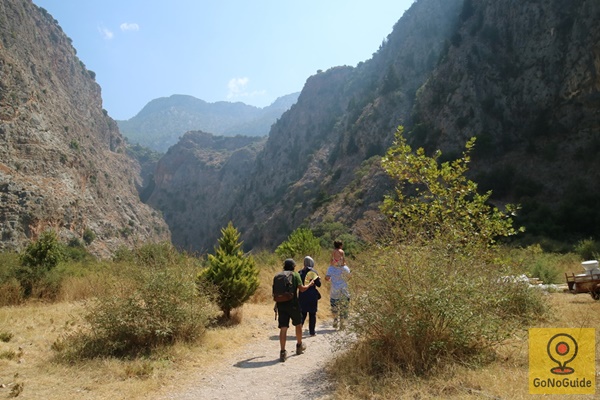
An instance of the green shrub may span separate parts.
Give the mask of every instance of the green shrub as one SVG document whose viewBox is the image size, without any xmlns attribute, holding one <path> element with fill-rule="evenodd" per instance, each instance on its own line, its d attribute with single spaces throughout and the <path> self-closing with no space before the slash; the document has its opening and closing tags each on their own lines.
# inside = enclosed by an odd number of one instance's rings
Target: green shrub
<svg viewBox="0 0 600 400">
<path fill-rule="evenodd" d="M 579 241 L 576 245 L 574 249 L 577 254 L 584 260 L 600 259 L 600 243 L 590 238 Z"/>
<path fill-rule="evenodd" d="M 0 332 L 0 341 L 4 342 L 8 342 L 13 338 L 13 334 L 11 332 L 1 331 Z"/>
<path fill-rule="evenodd" d="M 216 315 L 217 309 L 212 299 L 214 295 L 209 288 L 199 289 L 195 281 L 197 273 L 197 262 L 190 257 L 172 255 L 178 262 L 150 265 L 137 262 L 119 264 L 119 275 L 114 277 L 107 294 L 99 296 L 95 301 L 89 303 L 84 317 L 86 328 L 65 337 L 54 343 L 53 349 L 57 351 L 59 358 L 71 361 L 79 359 L 107 356 L 128 356 L 149 353 L 158 346 L 168 345 L 178 341 L 192 341 L 199 338 Z M 142 254 L 153 253 L 154 245 L 145 245 Z M 158 254 L 165 250 L 159 246 Z"/>
<path fill-rule="evenodd" d="M 21 264 L 24 266 L 41 267 L 47 270 L 49 270 L 57 266 L 59 262 L 64 259 L 64 246 L 60 243 L 56 232 L 49 230 L 42 233 L 38 239 L 28 245 L 21 256 Z"/>
<path fill-rule="evenodd" d="M 353 258 L 363 250 L 365 245 L 361 240 L 354 235 L 350 233 L 350 230 L 340 222 L 334 222 L 332 217 L 329 216 L 324 219 L 324 221 L 314 227 L 314 234 L 318 237 L 321 248 L 332 248 L 333 240 L 341 240 L 344 245 L 344 251 L 347 258 Z M 313 255 L 316 253 L 307 253 Z"/>
<path fill-rule="evenodd" d="M 581 268 L 579 256 L 572 252 L 567 252 L 547 251 L 544 245 L 537 243 L 525 247 L 503 246 L 501 257 L 503 263 L 514 267 L 518 274 L 525 274 L 530 277 L 537 278 L 548 284 L 564 283 L 565 276 L 562 273 L 575 271 Z"/>
<path fill-rule="evenodd" d="M 240 234 L 230 221 L 228 226 L 221 230 L 222 236 L 218 241 L 218 246 L 215 250 L 215 254 L 208 254 L 209 266 L 198 275 L 198 283 L 207 282 L 217 287 L 218 293 L 217 302 L 226 319 L 230 319 L 231 310 L 241 306 L 253 295 L 259 285 L 258 272 L 253 256 L 245 256 L 242 250 L 242 244 L 239 240 Z"/>
<path fill-rule="evenodd" d="M 166 265 L 174 265 L 181 261 L 189 259 L 184 255 L 176 250 L 170 242 L 162 242 L 160 243 L 150 244 L 139 247 L 132 250 L 136 263 L 142 266 L 157 268 L 163 267 Z"/>
<path fill-rule="evenodd" d="M 94 232 L 94 231 L 89 228 L 86 228 L 84 231 L 83 235 L 83 239 L 87 246 L 88 245 L 89 245 L 95 240 L 96 236 Z"/>
<path fill-rule="evenodd" d="M 64 258 L 65 260 L 81 262 L 92 261 L 96 258 L 87 251 L 82 242 L 76 238 L 72 238 L 64 248 Z"/>
<path fill-rule="evenodd" d="M 467 142 L 465 151 L 461 157 L 451 162 L 438 162 L 442 152 L 438 151 L 431 157 L 426 156 L 423 147 L 413 151 L 403 136 L 403 129 L 401 126 L 396 133 L 396 141 L 382 161 L 382 166 L 390 177 L 398 181 L 393 196 L 385 196 L 382 210 L 393 222 L 395 228 L 393 234 L 398 240 L 417 240 L 426 241 L 438 237 L 443 237 L 462 247 L 493 245 L 498 238 L 511 236 L 524 229 L 514 230 L 511 215 L 517 207 L 506 203 L 504 212 L 488 203 L 491 192 L 481 194 L 477 192 L 478 185 L 466 177 L 470 160 L 470 153 L 475 143 L 474 137 Z"/>
<path fill-rule="evenodd" d="M 477 364 L 494 355 L 489 351 L 527 323 L 544 314 L 545 307 L 539 291 L 531 290 L 527 285 L 502 277 L 511 273 L 508 269 L 490 262 L 492 255 L 486 250 L 466 256 L 440 240 L 424 246 L 403 246 L 397 250 L 385 249 L 355 263 L 350 281 L 352 311 L 349 328 L 359 339 L 357 345 L 371 350 L 364 358 L 370 374 L 379 377 L 399 365 L 408 373 L 426 375 L 445 363 Z"/>
<path fill-rule="evenodd" d="M 553 265 L 549 265 L 543 262 L 543 259 L 538 261 L 534 262 L 530 269 L 529 275 L 532 277 L 537 278 L 546 284 L 554 284 L 559 283 L 559 279 L 560 273 Z"/>
<path fill-rule="evenodd" d="M 22 288 L 25 297 L 35 296 L 40 297 L 47 295 L 51 297 L 56 294 L 60 285 L 60 281 L 59 277 L 51 272 L 59 263 L 65 259 L 65 246 L 59 242 L 57 234 L 53 230 L 49 230 L 42 233 L 37 240 L 29 244 L 20 256 L 21 265 L 16 272 L 16 277 Z"/>
<path fill-rule="evenodd" d="M 302 228 L 298 228 L 290 234 L 288 238 L 275 249 L 275 253 L 279 256 L 281 260 L 288 258 L 293 258 L 319 254 L 321 247 L 319 239 L 315 237 L 313 233 L 310 229 Z"/>
<path fill-rule="evenodd" d="M 539 279 L 546 284 L 552 284 L 559 283 L 560 270 L 558 266 L 565 258 L 565 256 L 549 253 L 545 253 L 540 244 L 530 246 L 520 252 L 528 276 Z M 513 261 L 513 265 L 518 264 Z"/>
</svg>

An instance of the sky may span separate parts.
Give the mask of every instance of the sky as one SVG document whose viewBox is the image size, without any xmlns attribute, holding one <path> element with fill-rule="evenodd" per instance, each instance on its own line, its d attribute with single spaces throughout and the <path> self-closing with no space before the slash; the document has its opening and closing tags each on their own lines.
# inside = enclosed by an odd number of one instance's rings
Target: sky
<svg viewBox="0 0 600 400">
<path fill-rule="evenodd" d="M 307 79 L 318 71 L 344 65 L 353 66 L 372 57 L 414 0 L 156 0 L 33 0 L 34 4 L 44 8 L 55 18 L 67 36 L 71 38 L 79 58 L 88 69 L 96 73 L 96 80 L 102 90 L 103 107 L 113 119 L 124 120 L 132 118 L 151 100 L 176 94 L 189 95 L 211 103 L 219 101 L 240 102 L 259 107 L 268 106 L 279 97 L 301 91 Z"/>
</svg>

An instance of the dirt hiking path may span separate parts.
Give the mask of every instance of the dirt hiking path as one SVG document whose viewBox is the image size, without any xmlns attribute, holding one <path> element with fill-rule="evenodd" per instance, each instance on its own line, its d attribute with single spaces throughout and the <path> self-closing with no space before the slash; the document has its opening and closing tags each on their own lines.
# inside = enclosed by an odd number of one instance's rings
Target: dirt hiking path
<svg viewBox="0 0 600 400">
<path fill-rule="evenodd" d="M 279 344 L 278 329 L 268 326 L 263 331 L 233 354 L 226 357 L 224 362 L 219 362 L 206 368 L 201 368 L 190 377 L 191 386 L 172 389 L 155 400 L 226 400 L 230 399 L 257 400 L 279 399 L 283 397 L 317 400 L 332 399 L 332 385 L 328 383 L 324 369 L 325 363 L 333 357 L 333 343 L 339 334 L 331 327 L 331 321 L 318 321 L 317 325 L 316 336 L 310 337 L 306 331 L 303 332 L 303 341 L 308 347 L 302 355 L 295 355 L 295 337 L 290 335 L 294 327 L 288 330 L 287 348 L 288 358 L 286 362 L 279 362 Z"/>
</svg>

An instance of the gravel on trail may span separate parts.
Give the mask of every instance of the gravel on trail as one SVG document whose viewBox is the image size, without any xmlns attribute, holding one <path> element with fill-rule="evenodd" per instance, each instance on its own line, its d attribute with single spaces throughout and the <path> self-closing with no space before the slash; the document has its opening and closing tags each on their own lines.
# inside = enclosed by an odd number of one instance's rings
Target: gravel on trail
<svg viewBox="0 0 600 400">
<path fill-rule="evenodd" d="M 293 327 L 289 328 L 286 348 L 288 353 L 287 361 L 279 362 L 279 332 L 277 328 L 267 330 L 240 348 L 240 350 L 209 370 L 201 368 L 196 375 L 190 377 L 190 385 L 184 388 L 178 387 L 159 400 L 226 400 L 230 399 L 259 400 L 279 399 L 283 397 L 316 400 L 326 400 L 334 398 L 332 392 L 334 385 L 328 382 L 324 367 L 333 356 L 334 341 L 340 336 L 331 325 L 331 321 L 318 322 L 316 336 L 311 337 L 303 330 L 303 342 L 307 347 L 303 354 L 297 355 L 295 350 L 296 344 Z"/>
</svg>

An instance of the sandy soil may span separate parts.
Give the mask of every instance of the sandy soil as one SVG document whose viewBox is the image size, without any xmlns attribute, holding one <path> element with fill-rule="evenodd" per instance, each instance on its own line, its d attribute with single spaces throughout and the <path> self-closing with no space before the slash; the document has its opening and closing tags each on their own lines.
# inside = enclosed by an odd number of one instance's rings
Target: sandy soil
<svg viewBox="0 0 600 400">
<path fill-rule="evenodd" d="M 333 342 L 339 334 L 331 327 L 331 321 L 321 321 L 317 320 L 317 336 L 311 337 L 304 331 L 303 341 L 308 347 L 302 355 L 295 355 L 295 337 L 290 335 L 292 328 L 288 330 L 287 350 L 288 358 L 286 362 L 279 362 L 279 341 L 277 328 L 267 329 L 231 355 L 213 365 L 198 369 L 189 380 L 189 385 L 168 388 L 155 400 L 175 400 L 198 399 L 207 400 L 238 399 L 249 400 L 258 399 L 263 400 L 289 398 L 317 399 L 322 400 L 332 398 L 331 390 L 333 386 L 328 383 L 324 369 L 325 364 L 333 355 Z"/>
</svg>

